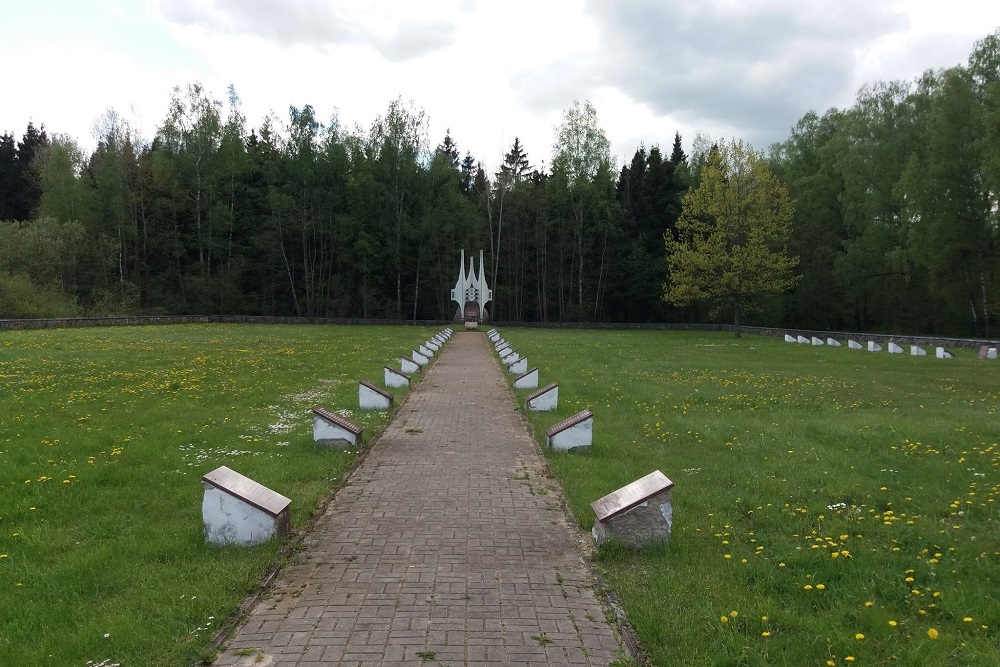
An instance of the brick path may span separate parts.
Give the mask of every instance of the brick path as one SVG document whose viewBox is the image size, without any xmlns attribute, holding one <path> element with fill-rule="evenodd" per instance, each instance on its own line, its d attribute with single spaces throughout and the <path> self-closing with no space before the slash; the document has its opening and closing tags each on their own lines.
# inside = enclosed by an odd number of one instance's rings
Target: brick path
<svg viewBox="0 0 1000 667">
<path fill-rule="evenodd" d="M 459 666 L 606 665 L 621 655 L 577 546 L 578 532 L 567 523 L 558 486 L 541 475 L 542 465 L 536 446 L 521 423 L 487 339 L 480 333 L 456 333 L 370 453 L 305 540 L 305 550 L 283 570 L 269 596 L 262 601 L 216 660 L 216 666 L 439 665 Z"/>
</svg>

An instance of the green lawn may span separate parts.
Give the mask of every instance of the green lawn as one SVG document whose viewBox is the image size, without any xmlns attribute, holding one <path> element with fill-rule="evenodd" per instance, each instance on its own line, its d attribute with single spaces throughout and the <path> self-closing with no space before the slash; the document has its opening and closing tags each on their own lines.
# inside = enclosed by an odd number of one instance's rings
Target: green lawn
<svg viewBox="0 0 1000 667">
<path fill-rule="evenodd" d="M 292 498 L 292 528 L 301 527 L 324 496 L 341 481 L 355 454 L 316 447 L 312 441 L 310 408 L 316 404 L 353 411 L 349 418 L 365 426 L 365 442 L 389 420 L 387 413 L 358 411 L 357 381 L 364 378 L 382 386 L 382 368 L 434 333 L 431 329 L 404 327 L 181 325 L 176 326 L 0 332 L 0 666 L 78 665 L 113 661 L 131 667 L 187 665 L 207 656 L 209 638 L 260 580 L 279 552 L 274 542 L 251 549 L 206 547 L 202 535 L 200 475 L 224 464 Z"/>
<path fill-rule="evenodd" d="M 629 619 L 655 665 L 941 665 L 994 667 L 1000 664 L 1000 537 L 998 529 L 1000 362 L 978 361 L 973 351 L 959 351 L 955 360 L 787 344 L 780 339 L 707 333 L 504 329 L 501 333 L 540 370 L 540 383 L 559 382 L 560 404 L 556 413 L 526 413 L 541 441 L 546 427 L 586 407 L 595 413 L 594 447 L 589 454 L 546 454 L 582 530 L 592 526 L 591 501 L 657 468 L 674 481 L 674 532 L 668 547 L 638 551 L 605 546 L 597 554 L 599 568 L 623 602 Z"/>
</svg>

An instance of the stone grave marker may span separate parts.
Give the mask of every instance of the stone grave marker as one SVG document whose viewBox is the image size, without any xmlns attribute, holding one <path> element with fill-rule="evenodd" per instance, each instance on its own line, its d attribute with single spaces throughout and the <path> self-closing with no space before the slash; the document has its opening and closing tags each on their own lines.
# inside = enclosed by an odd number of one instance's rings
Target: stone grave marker
<svg viewBox="0 0 1000 667">
<path fill-rule="evenodd" d="M 527 371 L 527 357 L 522 357 L 508 365 L 508 373 L 513 374 L 517 374 L 519 375 Z"/>
<path fill-rule="evenodd" d="M 990 347 L 987 351 L 986 360 L 997 360 L 997 347 Z"/>
<path fill-rule="evenodd" d="M 429 360 L 434 354 L 432 350 L 425 345 L 422 344 L 418 346 L 418 352 Z"/>
<path fill-rule="evenodd" d="M 797 338 L 797 342 L 800 344 L 808 344 L 810 343 L 810 339 L 804 336 L 798 334 Z"/>
<path fill-rule="evenodd" d="M 915 345 L 911 345 L 910 348 L 912 356 L 926 356 L 927 352 L 921 346 Z"/>
<path fill-rule="evenodd" d="M 509 343 L 505 343 L 501 348 L 498 348 L 497 353 L 501 358 L 512 352 L 512 348 Z"/>
<path fill-rule="evenodd" d="M 420 352 L 416 350 L 412 350 L 411 355 L 412 361 L 421 366 L 426 366 L 429 362 L 429 357 Z"/>
<path fill-rule="evenodd" d="M 425 345 L 431 352 L 436 354 L 440 349 L 441 345 L 431 339 L 425 342 Z"/>
<path fill-rule="evenodd" d="M 811 344 L 814 346 L 820 346 L 824 345 L 824 341 L 821 339 L 817 337 L 813 336 L 811 339 Z"/>
<path fill-rule="evenodd" d="M 520 355 L 515 351 L 511 351 L 510 353 L 502 357 L 501 361 L 504 365 L 508 365 L 520 359 Z"/>
<path fill-rule="evenodd" d="M 949 351 L 946 348 L 938 346 L 936 349 L 936 357 L 940 359 L 951 359 L 955 356 Z"/>
<path fill-rule="evenodd" d="M 359 381 L 359 404 L 360 408 L 365 410 L 374 409 L 389 409 L 392 403 L 393 399 L 391 394 L 376 386 L 366 381 Z"/>
<path fill-rule="evenodd" d="M 453 334 L 453 330 L 449 327 L 447 328 L 444 329 L 444 330 L 447 334 L 449 337 Z"/>
<path fill-rule="evenodd" d="M 362 439 L 362 427 L 352 423 L 343 417 L 322 407 L 313 407 L 314 437 L 314 442 L 324 445 L 338 446 L 342 448 L 348 448 L 359 445 Z"/>
<path fill-rule="evenodd" d="M 639 547 L 654 541 L 670 539 L 672 524 L 672 511 L 671 492 L 674 485 L 661 471 L 657 470 L 591 503 L 596 519 L 592 532 L 593 541 L 599 545 L 609 539 L 617 539 L 631 546 Z"/>
<path fill-rule="evenodd" d="M 849 349 L 854 349 L 858 350 L 863 349 L 862 345 L 858 342 L 852 339 L 848 339 L 848 345 Z"/>
<path fill-rule="evenodd" d="M 785 335 L 784 333 L 784 339 L 786 343 L 797 343 L 797 341 L 795 337 L 791 335 L 786 333 Z"/>
<path fill-rule="evenodd" d="M 901 354 L 904 352 L 903 348 L 895 343 L 890 341 L 888 344 L 888 352 L 891 354 Z"/>
<path fill-rule="evenodd" d="M 526 408 L 531 411 L 551 411 L 557 409 L 558 399 L 558 383 L 550 383 L 550 384 L 530 394 L 526 398 Z"/>
<path fill-rule="evenodd" d="M 400 357 L 400 367 L 402 372 L 406 374 L 415 373 L 420 371 L 420 365 L 415 362 L 411 359 L 404 357 Z"/>
<path fill-rule="evenodd" d="M 593 415 L 590 410 L 585 410 L 552 426 L 546 431 L 547 443 L 555 449 L 561 451 L 587 450 L 592 446 L 593 426 Z"/>
<path fill-rule="evenodd" d="M 523 373 L 515 378 L 514 383 L 514 389 L 522 389 L 537 388 L 539 379 L 539 369 L 535 367 Z"/>
<path fill-rule="evenodd" d="M 826 342 L 828 346 L 835 347 L 840 347 L 841 345 L 839 341 L 838 342 L 835 338 L 829 337 L 831 338 L 827 338 Z"/>
<path fill-rule="evenodd" d="M 497 334 L 498 333 L 496 329 L 495 328 L 491 328 L 487 333 L 487 336 L 492 336 Z"/>
<path fill-rule="evenodd" d="M 200 478 L 204 489 L 202 508 L 205 538 L 208 543 L 223 545 L 234 544 L 248 546 L 259 544 L 275 536 L 279 538 L 286 536 L 290 530 L 290 499 L 225 466 L 221 466 Z"/>
<path fill-rule="evenodd" d="M 867 346 L 869 352 L 879 352 L 883 350 L 882 346 L 875 341 L 868 341 Z"/>
<path fill-rule="evenodd" d="M 397 371 L 391 367 L 385 366 L 384 369 L 384 384 L 388 387 L 394 388 L 403 387 L 409 387 L 411 382 L 410 377 L 403 372 Z"/>
</svg>

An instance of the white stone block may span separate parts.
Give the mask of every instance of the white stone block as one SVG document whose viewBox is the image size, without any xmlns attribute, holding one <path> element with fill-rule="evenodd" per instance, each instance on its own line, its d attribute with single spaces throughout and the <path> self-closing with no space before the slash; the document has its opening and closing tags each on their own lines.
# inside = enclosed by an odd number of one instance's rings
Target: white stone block
<svg viewBox="0 0 1000 667">
<path fill-rule="evenodd" d="M 556 409 L 558 405 L 558 383 L 552 383 L 530 394 L 526 398 L 526 408 L 530 411 L 551 411 Z"/>
<path fill-rule="evenodd" d="M 797 338 L 797 342 L 800 344 L 810 344 L 810 339 L 804 336 L 798 334 Z"/>
<path fill-rule="evenodd" d="M 341 416 L 322 407 L 317 407 L 313 409 L 314 433 L 314 442 L 321 444 L 347 448 L 359 445 L 362 437 L 362 427 L 354 424 Z"/>
<path fill-rule="evenodd" d="M 881 345 L 874 341 L 868 341 L 867 348 L 869 352 L 879 352 L 883 350 Z"/>
<path fill-rule="evenodd" d="M 414 362 L 421 366 L 426 366 L 429 362 L 429 357 L 420 352 L 416 350 L 411 350 L 411 357 Z"/>
<path fill-rule="evenodd" d="M 997 347 L 991 347 L 987 349 L 986 359 L 991 360 L 997 360 Z"/>
<path fill-rule="evenodd" d="M 384 368 L 384 384 L 388 387 L 394 388 L 405 387 L 409 387 L 411 382 L 409 376 L 402 372 L 386 366 Z"/>
<path fill-rule="evenodd" d="M 509 343 L 504 343 L 506 344 L 497 350 L 497 354 L 502 358 L 512 352 L 512 348 Z"/>
<path fill-rule="evenodd" d="M 824 341 L 821 339 L 817 337 L 813 336 L 811 339 L 811 344 L 814 346 L 820 346 L 824 345 Z"/>
<path fill-rule="evenodd" d="M 828 346 L 835 347 L 839 347 L 841 346 L 840 342 L 835 339 L 831 337 L 827 338 L 826 342 Z"/>
<path fill-rule="evenodd" d="M 786 343 L 797 343 L 797 341 L 795 337 L 789 334 L 785 334 L 784 339 Z"/>
<path fill-rule="evenodd" d="M 419 372 L 421 368 L 420 365 L 411 359 L 404 357 L 400 357 L 400 367 L 403 373 L 407 374 Z"/>
<path fill-rule="evenodd" d="M 201 478 L 204 491 L 202 507 L 203 521 L 206 541 L 211 544 L 252 546 L 264 542 L 273 536 L 284 537 L 290 531 L 290 499 L 225 466 L 221 466 Z"/>
<path fill-rule="evenodd" d="M 520 355 L 515 351 L 511 351 L 510 353 L 501 358 L 501 363 L 506 366 L 520 359 Z"/>
<path fill-rule="evenodd" d="M 527 358 L 525 357 L 519 359 L 508 365 L 508 373 L 513 374 L 517 374 L 519 375 L 525 373 L 527 370 Z"/>
<path fill-rule="evenodd" d="M 888 342 L 888 352 L 891 354 L 902 354 L 904 351 L 902 347 L 893 342 Z"/>
<path fill-rule="evenodd" d="M 365 410 L 374 409 L 389 409 L 392 403 L 393 398 L 391 394 L 366 381 L 361 381 L 359 384 L 359 404 L 360 408 Z"/>
<path fill-rule="evenodd" d="M 946 348 L 938 346 L 936 349 L 936 357 L 940 359 L 951 359 L 955 356 L 949 351 Z"/>
<path fill-rule="evenodd" d="M 925 349 L 917 345 L 911 345 L 910 348 L 912 356 L 926 356 L 927 353 Z"/>
<path fill-rule="evenodd" d="M 558 451 L 588 450 L 592 445 L 593 431 L 593 415 L 589 410 L 585 410 L 550 427 L 546 432 L 548 444 Z"/>
<path fill-rule="evenodd" d="M 431 339 L 425 342 L 425 345 L 431 352 L 436 354 L 440 349 L 441 345 Z"/>
<path fill-rule="evenodd" d="M 429 359 L 433 356 L 433 351 L 425 345 L 419 345 L 417 351 L 424 356 Z"/>
<path fill-rule="evenodd" d="M 672 510 L 671 493 L 674 483 L 657 470 L 594 502 L 591 506 L 595 513 L 596 520 L 592 530 L 592 537 L 597 545 L 609 539 L 617 539 L 629 545 L 638 547 L 659 540 L 669 540 L 672 527 Z"/>
<path fill-rule="evenodd" d="M 863 346 L 858 342 L 852 339 L 848 339 L 848 345 L 849 349 L 855 349 L 859 350 L 863 349 Z"/>
<path fill-rule="evenodd" d="M 524 389 L 537 388 L 539 380 L 539 369 L 536 367 L 518 376 L 514 381 L 514 389 Z"/>
</svg>

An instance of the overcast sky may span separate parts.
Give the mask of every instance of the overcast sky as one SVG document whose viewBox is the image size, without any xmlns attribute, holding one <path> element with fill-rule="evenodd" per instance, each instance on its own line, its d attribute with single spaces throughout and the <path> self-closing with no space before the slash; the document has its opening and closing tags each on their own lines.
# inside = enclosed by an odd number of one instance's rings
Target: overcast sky
<svg viewBox="0 0 1000 667">
<path fill-rule="evenodd" d="M 426 110 L 430 120 L 430 143 L 435 146 L 449 129 L 460 150 L 494 166 L 518 136 L 534 165 L 549 163 L 555 125 L 574 100 L 591 100 L 621 165 L 641 143 L 669 148 L 675 131 L 681 132 L 687 150 L 697 130 L 717 138 L 740 137 L 761 149 L 787 137 L 790 127 L 807 111 L 850 106 L 859 87 L 868 82 L 916 78 L 922 71 L 964 63 L 975 42 L 1000 27 L 1000 3 L 993 0 L 606 0 L 381 0 L 377 2 L 328 0 L 4 0 L 0 6 L 2 82 L 0 90 L 0 132 L 12 132 L 19 139 L 30 119 L 53 133 L 68 133 L 91 150 L 93 121 L 110 106 L 131 120 L 149 140 L 166 114 L 172 87 L 200 81 L 219 100 L 233 83 L 251 128 L 270 112 L 285 120 L 289 105 L 312 104 L 321 120 L 337 114 L 342 125 L 367 127 L 397 95 Z"/>
</svg>

